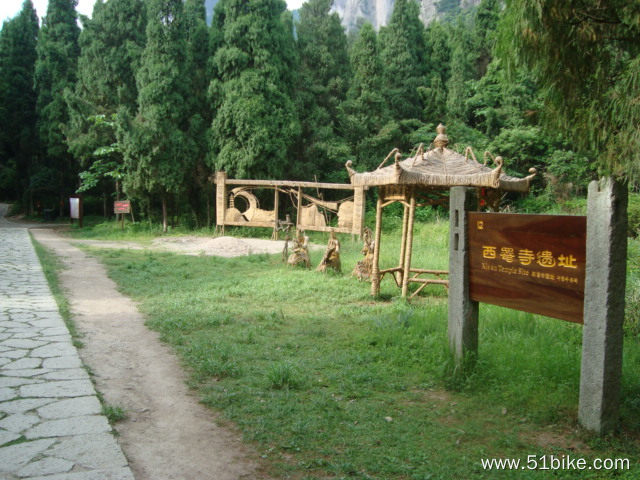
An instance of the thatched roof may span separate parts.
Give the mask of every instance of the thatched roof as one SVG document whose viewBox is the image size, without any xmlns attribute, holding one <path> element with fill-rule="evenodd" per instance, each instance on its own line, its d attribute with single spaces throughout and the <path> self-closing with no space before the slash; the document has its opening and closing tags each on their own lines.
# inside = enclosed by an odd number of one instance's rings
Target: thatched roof
<svg viewBox="0 0 640 480">
<path fill-rule="evenodd" d="M 464 156 L 447 148 L 448 140 L 443 125 L 438 126 L 438 135 L 434 141 L 434 148 L 425 152 L 420 148 L 415 156 L 400 160 L 400 155 L 397 149 L 391 152 L 377 169 L 370 172 L 358 173 L 353 170 L 350 160 L 346 165 L 352 185 L 359 186 L 414 185 L 436 188 L 447 188 L 455 186 L 486 187 L 508 191 L 525 192 L 529 190 L 530 181 L 535 175 L 535 169 L 530 169 L 531 175 L 524 178 L 519 178 L 507 175 L 503 171 L 503 160 L 498 155 L 495 159 L 486 151 L 484 164 L 478 163 L 472 150 L 468 146 Z M 395 163 L 385 167 L 385 162 L 395 153 Z M 487 167 L 487 161 L 490 156 L 493 160 L 494 168 Z"/>
</svg>

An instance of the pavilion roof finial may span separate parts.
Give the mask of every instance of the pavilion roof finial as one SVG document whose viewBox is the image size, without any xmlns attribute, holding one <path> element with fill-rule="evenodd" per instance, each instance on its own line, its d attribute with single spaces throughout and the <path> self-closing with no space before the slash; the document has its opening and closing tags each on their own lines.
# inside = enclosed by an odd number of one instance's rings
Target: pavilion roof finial
<svg viewBox="0 0 640 480">
<path fill-rule="evenodd" d="M 447 147 L 449 142 L 448 136 L 446 134 L 446 127 L 441 123 L 436 127 L 437 135 L 433 141 L 433 145 L 437 148 L 441 149 Z"/>
</svg>

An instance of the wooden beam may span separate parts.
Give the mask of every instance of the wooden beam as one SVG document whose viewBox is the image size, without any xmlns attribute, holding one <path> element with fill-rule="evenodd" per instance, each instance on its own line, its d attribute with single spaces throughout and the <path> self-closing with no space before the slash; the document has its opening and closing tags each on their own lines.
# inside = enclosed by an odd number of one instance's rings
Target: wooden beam
<svg viewBox="0 0 640 480">
<path fill-rule="evenodd" d="M 225 183 L 229 185 L 256 186 L 267 187 L 281 187 L 304 188 L 320 188 L 329 189 L 354 190 L 357 188 L 362 188 L 366 189 L 366 187 L 357 187 L 350 184 L 316 182 L 300 181 L 274 180 L 262 180 L 248 179 L 244 180 L 240 179 L 227 179 Z M 218 180 L 217 175 L 216 174 L 215 184 Z M 225 172 L 217 172 L 221 174 Z"/>
</svg>

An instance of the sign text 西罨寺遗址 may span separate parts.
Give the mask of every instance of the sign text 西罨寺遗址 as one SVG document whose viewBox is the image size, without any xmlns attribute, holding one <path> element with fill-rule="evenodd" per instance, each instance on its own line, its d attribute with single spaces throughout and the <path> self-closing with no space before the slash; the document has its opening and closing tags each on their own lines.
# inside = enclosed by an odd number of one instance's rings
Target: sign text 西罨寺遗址
<svg viewBox="0 0 640 480">
<path fill-rule="evenodd" d="M 584 294 L 586 251 L 586 216 L 531 215 L 492 213 L 470 213 L 468 227 L 469 240 L 470 292 L 472 300 L 497 305 L 575 322 L 582 323 Z"/>
</svg>

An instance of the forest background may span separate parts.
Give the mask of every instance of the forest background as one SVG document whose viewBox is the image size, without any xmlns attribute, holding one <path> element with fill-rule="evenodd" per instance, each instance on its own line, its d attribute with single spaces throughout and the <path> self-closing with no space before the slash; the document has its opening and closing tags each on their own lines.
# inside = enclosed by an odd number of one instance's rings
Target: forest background
<svg viewBox="0 0 640 480">
<path fill-rule="evenodd" d="M 19 16 L 5 22 L 0 33 L 0 198 L 13 199 L 22 210 L 35 215 L 53 207 L 63 216 L 68 195 L 84 192 L 86 212 L 110 215 L 112 200 L 125 197 L 133 200 L 138 218 L 196 227 L 211 226 L 212 172 L 224 169 L 231 178 L 291 179 L 348 182 L 344 163 L 350 159 L 358 170 L 372 170 L 396 146 L 406 155 L 420 143 L 431 144 L 437 123 L 444 123 L 457 150 L 470 145 L 478 152 L 490 151 L 505 158 L 509 173 L 523 175 L 533 166 L 540 172 L 534 184 L 534 211 L 585 193 L 588 182 L 600 174 L 613 174 L 629 182 L 631 193 L 638 190 L 640 91 L 640 7 L 631 2 L 590 0 L 575 6 L 549 0 L 483 0 L 476 8 L 461 10 L 458 2 L 442 1 L 438 5 L 443 17 L 423 26 L 416 1 L 396 0 L 390 22 L 377 32 L 367 22 L 347 35 L 337 14 L 330 14 L 331 0 L 308 0 L 294 17 L 283 0 L 221 0 L 216 6 L 211 24 L 206 24 L 205 0 L 97 0 L 91 19 L 81 16 L 79 26 L 75 0 L 52 0 L 40 26 L 31 1 L 26 0 Z M 632 194 L 629 212 L 633 233 L 640 224 L 640 204 Z"/>
</svg>

